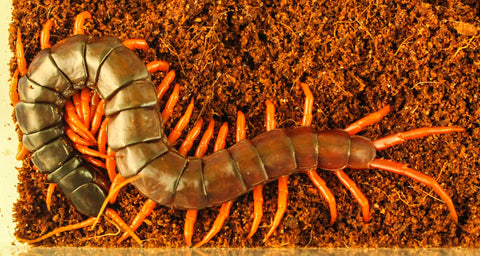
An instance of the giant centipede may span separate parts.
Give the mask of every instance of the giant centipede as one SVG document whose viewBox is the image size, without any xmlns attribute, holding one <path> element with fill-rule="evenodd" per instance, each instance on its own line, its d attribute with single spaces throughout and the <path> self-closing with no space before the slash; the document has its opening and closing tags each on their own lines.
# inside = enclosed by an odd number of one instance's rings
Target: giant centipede
<svg viewBox="0 0 480 256">
<path fill-rule="evenodd" d="M 186 145 L 177 150 L 170 145 L 180 136 L 182 128 L 178 128 L 172 137 L 165 135 L 163 127 L 165 116 L 160 113 L 160 100 L 165 90 L 164 86 L 155 87 L 150 76 L 151 66 L 145 65 L 132 49 L 145 47 L 146 42 L 140 40 L 122 41 L 112 37 L 90 37 L 84 34 L 81 28 L 84 19 L 92 17 L 87 11 L 77 16 L 74 34 L 51 47 L 48 42 L 51 21 L 47 22 L 42 33 L 42 49 L 32 61 L 27 70 L 19 31 L 17 42 L 18 71 L 21 76 L 18 82 L 18 99 L 14 98 L 18 81 L 14 79 L 12 95 L 18 125 L 23 135 L 22 141 L 24 148 L 32 153 L 32 162 L 39 171 L 48 175 L 48 180 L 57 185 L 79 212 L 92 218 L 76 225 L 60 228 L 29 242 L 34 243 L 60 232 L 94 224 L 102 214 L 107 203 L 124 184 L 132 183 L 139 191 L 149 199 L 141 213 L 130 226 L 123 222 L 112 208 L 106 209 L 105 214 L 115 220 L 126 232 L 119 241 L 132 236 L 141 243 L 134 231 L 157 204 L 187 210 L 185 236 L 187 245 L 191 245 L 193 225 L 197 210 L 222 204 L 222 213 L 219 218 L 226 219 L 232 200 L 253 190 L 256 203 L 255 211 L 260 217 L 256 216 L 249 237 L 255 233 L 261 216 L 261 205 L 257 208 L 257 202 L 263 200 L 258 194 L 265 183 L 279 180 L 279 197 L 286 197 L 286 176 L 297 173 L 306 173 L 320 190 L 329 204 L 332 224 L 336 219 L 335 199 L 317 173 L 317 169 L 333 172 L 354 194 L 359 201 L 364 200 L 360 191 L 342 170 L 346 168 L 361 169 L 375 168 L 407 176 L 432 188 L 448 206 L 451 217 L 455 222 L 458 218 L 451 198 L 434 179 L 402 164 L 389 160 L 377 158 L 375 152 L 408 140 L 429 135 L 465 131 L 460 127 L 428 127 L 395 134 L 372 141 L 356 134 L 365 127 L 378 121 L 390 111 L 389 105 L 363 118 L 344 129 L 318 131 L 310 127 L 313 97 L 307 85 L 300 84 L 306 95 L 304 118 L 300 127 L 290 129 L 276 128 L 273 121 L 268 126 L 268 131 L 248 140 L 245 135 L 243 114 L 239 112 L 237 127 L 237 143 L 227 148 L 219 141 L 214 153 L 204 156 L 205 151 L 199 150 L 194 157 L 186 156 L 186 152 L 192 145 L 192 138 L 185 139 Z M 90 101 L 89 90 L 93 90 L 98 97 L 95 104 L 99 113 L 106 115 L 100 129 L 109 140 L 100 144 L 82 123 L 82 119 L 90 119 L 95 114 L 87 109 L 83 118 L 72 102 Z M 94 165 L 107 168 L 115 165 L 119 175 L 116 179 L 110 175 L 110 182 Z M 197 246 L 205 244 L 219 231 L 223 222 L 219 222 Z M 280 221 L 283 213 L 279 211 L 267 236 L 271 235 Z M 91 154 L 105 159 L 105 166 L 83 154 Z M 201 119 L 188 135 L 198 136 L 201 125 Z M 273 117 L 273 104 L 267 101 L 267 119 Z M 368 205 L 362 208 L 365 222 L 369 220 Z M 156 62 L 158 70 L 168 71 L 163 62 Z M 99 152 L 87 148 L 91 144 L 99 145 Z M 207 131 L 202 140 L 204 146 L 209 140 Z M 97 117 L 96 126 L 97 131 L 102 121 Z M 213 126 L 211 121 L 209 126 L 210 138 Z M 109 188 L 109 183 L 115 184 L 114 188 Z"/>
</svg>

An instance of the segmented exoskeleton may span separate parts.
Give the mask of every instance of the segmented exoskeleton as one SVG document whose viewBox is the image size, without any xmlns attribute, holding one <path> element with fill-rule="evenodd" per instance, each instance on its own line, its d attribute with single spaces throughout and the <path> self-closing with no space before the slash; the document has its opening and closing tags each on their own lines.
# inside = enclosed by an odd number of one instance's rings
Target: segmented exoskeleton
<svg viewBox="0 0 480 256">
<path fill-rule="evenodd" d="M 221 149 L 204 157 L 187 157 L 171 147 L 164 133 L 156 89 L 144 64 L 134 52 L 117 39 L 110 37 L 92 38 L 82 34 L 77 34 L 39 52 L 18 82 L 19 103 L 15 107 L 16 116 L 23 135 L 22 143 L 32 154 L 32 162 L 40 171 L 48 174 L 48 180 L 57 184 L 80 212 L 89 216 L 98 216 L 107 195 L 109 181 L 94 168 L 83 160 L 65 133 L 64 110 L 65 102 L 77 91 L 85 87 L 95 90 L 105 102 L 104 109 L 108 124 L 108 145 L 114 151 L 118 171 L 125 178 L 136 177 L 130 181 L 142 194 L 160 204 L 180 209 L 200 209 L 221 204 L 236 198 L 267 182 L 298 172 L 310 172 L 317 169 L 339 171 L 345 168 L 365 169 L 377 168 L 409 176 L 432 187 L 448 205 L 453 219 L 458 219 L 451 199 L 436 181 L 405 166 L 388 160 L 376 159 L 376 150 L 388 147 L 410 139 L 432 134 L 438 134 L 464 130 L 463 128 L 447 127 L 424 128 L 383 138 L 372 142 L 366 138 L 354 135 L 364 127 L 377 121 L 389 111 L 388 107 L 361 120 L 343 130 L 318 131 L 306 126 L 290 129 L 272 129 L 252 139 L 242 139 L 228 149 Z"/>
</svg>

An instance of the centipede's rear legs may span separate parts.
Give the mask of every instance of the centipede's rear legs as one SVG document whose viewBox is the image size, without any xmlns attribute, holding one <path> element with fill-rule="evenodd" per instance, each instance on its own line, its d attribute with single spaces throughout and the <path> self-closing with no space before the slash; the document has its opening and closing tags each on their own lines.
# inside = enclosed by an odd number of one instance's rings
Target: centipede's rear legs
<svg viewBox="0 0 480 256">
<path fill-rule="evenodd" d="M 413 169 L 407 167 L 407 165 L 389 160 L 376 158 L 370 163 L 370 167 L 384 170 L 409 177 L 430 187 L 436 192 L 447 205 L 451 213 L 451 218 L 456 222 L 458 222 L 458 217 L 452 201 L 450 197 L 436 181 L 431 177 L 421 173 Z M 405 141 L 430 135 L 465 131 L 465 129 L 460 127 L 426 127 L 398 133 L 387 136 L 373 141 L 376 150 L 386 149 L 386 148 L 405 142 Z M 352 135 L 357 133 L 367 126 L 376 123 L 390 111 L 390 107 L 387 105 L 382 109 L 359 120 L 346 128 L 345 131 Z M 356 184 L 352 181 L 345 184 L 352 192 L 360 203 L 365 221 L 368 211 L 368 201 L 361 199 L 361 197 L 366 198 L 361 191 L 356 189 Z M 366 205 L 363 201 L 367 201 Z"/>
</svg>

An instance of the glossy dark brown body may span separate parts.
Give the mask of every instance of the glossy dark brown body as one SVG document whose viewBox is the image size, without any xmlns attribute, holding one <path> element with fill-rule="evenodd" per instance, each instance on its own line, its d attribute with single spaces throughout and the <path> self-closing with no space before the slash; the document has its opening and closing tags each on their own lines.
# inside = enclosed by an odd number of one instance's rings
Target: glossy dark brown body
<svg viewBox="0 0 480 256">
<path fill-rule="evenodd" d="M 276 179 L 281 176 L 312 169 L 336 170 L 348 167 L 357 168 L 368 168 L 370 163 L 375 157 L 375 148 L 369 140 L 362 137 L 352 136 L 341 130 L 316 131 L 309 127 L 301 127 L 290 130 L 276 129 L 261 134 L 251 140 L 243 140 L 227 149 L 220 150 L 202 158 L 184 157 L 169 145 L 164 135 L 155 89 L 145 66 L 135 53 L 124 46 L 116 39 L 108 37 L 102 38 L 92 38 L 82 35 L 76 35 L 60 42 L 53 47 L 41 51 L 32 62 L 26 75 L 19 80 L 19 102 L 16 107 L 16 116 L 23 134 L 23 143 L 33 154 L 33 162 L 41 172 L 48 173 L 48 179 L 56 183 L 79 210 L 86 215 L 96 216 L 105 198 L 106 180 L 81 159 L 64 132 L 63 104 L 77 90 L 87 86 L 95 90 L 106 100 L 105 112 L 109 119 L 108 130 L 108 144 L 116 153 L 117 170 L 125 177 L 140 176 L 133 184 L 146 196 L 159 203 L 181 209 L 199 209 L 223 203 L 246 193 L 256 186 Z"/>
</svg>

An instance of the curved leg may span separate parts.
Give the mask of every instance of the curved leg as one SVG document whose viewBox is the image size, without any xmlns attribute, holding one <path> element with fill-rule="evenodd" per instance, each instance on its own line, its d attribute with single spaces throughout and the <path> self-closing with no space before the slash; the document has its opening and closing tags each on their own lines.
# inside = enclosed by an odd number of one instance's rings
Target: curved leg
<svg viewBox="0 0 480 256">
<path fill-rule="evenodd" d="M 110 147 L 107 147 L 107 155 L 111 157 L 109 158 L 107 158 L 105 162 L 105 168 L 107 171 L 108 176 L 110 181 L 113 182 L 113 181 L 117 174 L 116 170 L 116 166 L 115 153 Z"/>
<path fill-rule="evenodd" d="M 83 28 L 85 19 L 90 18 L 91 18 L 91 14 L 87 11 L 84 11 L 82 12 L 76 16 L 75 22 L 74 25 L 74 30 L 73 34 L 76 35 L 80 34 L 84 34 L 84 32 Z"/>
<path fill-rule="evenodd" d="M 81 91 L 80 95 L 81 105 L 81 112 L 83 117 L 84 123 L 87 129 L 89 129 L 90 125 L 90 105 L 89 105 L 91 97 L 90 89 L 88 88 L 83 88 Z"/>
<path fill-rule="evenodd" d="M 166 123 L 173 112 L 173 108 L 174 108 L 178 100 L 179 96 L 179 84 L 175 84 L 175 85 L 174 89 L 167 102 L 162 113 L 162 119 L 164 125 Z"/>
<path fill-rule="evenodd" d="M 119 193 L 119 190 L 114 189 L 125 181 L 125 179 L 122 175 L 118 173 L 115 177 L 113 181 L 110 186 L 109 193 L 110 194 L 112 194 L 109 201 L 111 205 L 112 204 L 115 203 Z M 116 192 L 113 192 L 114 191 Z"/>
<path fill-rule="evenodd" d="M 103 99 L 98 102 L 92 119 L 90 131 L 92 134 L 96 134 L 101 125 L 102 119 L 104 117 L 105 113 L 104 109 L 105 103 L 105 99 L 104 101 Z"/>
<path fill-rule="evenodd" d="M 346 131 L 350 135 L 354 135 L 359 132 L 364 128 L 367 126 L 371 125 L 378 122 L 382 118 L 390 111 L 390 107 L 391 106 L 387 105 L 386 106 L 379 110 L 379 111 L 372 113 L 357 121 L 353 123 L 343 130 Z"/>
<path fill-rule="evenodd" d="M 197 218 L 198 210 L 187 210 L 185 218 L 184 230 L 184 234 L 185 242 L 187 247 L 191 247 L 192 243 L 193 232 L 194 226 L 195 223 Z"/>
<path fill-rule="evenodd" d="M 421 173 L 413 169 L 409 168 L 407 164 L 403 164 L 389 160 L 383 159 L 375 159 L 370 165 L 371 168 L 376 168 L 384 170 L 409 177 L 433 189 L 438 196 L 446 203 L 449 209 L 451 214 L 451 218 L 457 223 L 458 221 L 458 217 L 452 200 L 446 191 L 431 177 L 427 175 Z"/>
<path fill-rule="evenodd" d="M 23 160 L 29 152 L 27 148 L 25 147 L 21 141 L 20 140 L 18 147 L 17 153 L 16 156 L 16 160 Z"/>
<path fill-rule="evenodd" d="M 329 205 L 331 219 L 330 220 L 330 225 L 333 225 L 337 217 L 337 213 L 336 202 L 335 198 L 332 193 L 326 185 L 325 181 L 320 177 L 316 171 L 317 170 L 309 170 L 306 172 L 312 182 L 313 182 Z"/>
<path fill-rule="evenodd" d="M 16 52 L 16 56 L 18 69 L 21 76 L 24 76 L 27 72 L 27 63 L 25 58 L 24 49 L 21 37 L 21 33 L 20 30 L 17 30 Z"/>
<path fill-rule="evenodd" d="M 334 173 L 344 186 L 348 188 L 357 201 L 359 203 L 362 210 L 363 219 L 365 223 L 369 221 L 370 220 L 369 205 L 368 201 L 364 194 L 362 193 L 353 180 L 350 179 L 343 171 L 344 170 L 337 170 L 339 171 L 334 171 Z"/>
<path fill-rule="evenodd" d="M 70 100 L 67 100 L 65 104 L 66 115 L 68 120 L 67 122 L 70 121 L 74 124 L 74 126 L 78 127 L 81 131 L 80 135 L 84 134 L 90 140 L 96 144 L 96 142 L 95 138 L 91 132 L 86 128 L 84 124 L 76 113 L 75 108 L 73 104 Z M 72 129 L 73 129 L 78 133 L 73 126 Z"/>
<path fill-rule="evenodd" d="M 169 70 L 169 66 L 168 62 L 163 61 L 159 60 L 155 60 L 148 63 L 146 65 L 148 72 L 151 73 L 158 71 L 164 72 L 168 72 Z"/>
<path fill-rule="evenodd" d="M 85 139 L 78 134 L 69 126 L 68 125 L 65 129 L 65 134 L 69 137 L 72 142 L 85 146 L 91 146 L 96 145 L 90 141 L 86 139 Z"/>
<path fill-rule="evenodd" d="M 168 140 L 171 146 L 172 146 L 181 135 L 182 130 L 186 127 L 191 117 L 193 110 L 194 104 L 194 100 L 192 99 L 185 113 L 177 123 L 173 130 L 171 132 L 168 136 Z"/>
<path fill-rule="evenodd" d="M 40 41 L 41 49 L 43 49 L 50 48 L 51 46 L 50 42 L 49 44 L 50 36 L 50 31 L 53 24 L 53 19 L 49 19 L 44 25 L 43 29 L 42 29 L 40 37 Z"/>
<path fill-rule="evenodd" d="M 134 232 L 144 221 L 150 215 L 157 204 L 156 202 L 150 199 L 147 199 L 144 203 L 139 213 L 137 214 L 132 222 L 129 227 Z M 124 233 L 121 238 L 116 243 L 120 243 L 129 237 L 131 235 L 127 232 L 124 232 Z"/>
<path fill-rule="evenodd" d="M 84 160 L 94 165 L 103 169 L 106 169 L 106 164 L 100 160 L 90 155 L 81 154 L 81 158 Z"/>
<path fill-rule="evenodd" d="M 171 84 L 175 78 L 175 72 L 174 70 L 170 70 L 165 76 L 162 80 L 160 84 L 157 88 L 157 96 L 159 102 L 161 100 Z"/>
<path fill-rule="evenodd" d="M 15 108 L 16 104 L 18 103 L 19 99 L 17 88 L 18 88 L 18 83 L 19 69 L 17 68 L 14 73 L 11 80 L 9 87 L 9 97 L 14 108 Z"/>
</svg>

